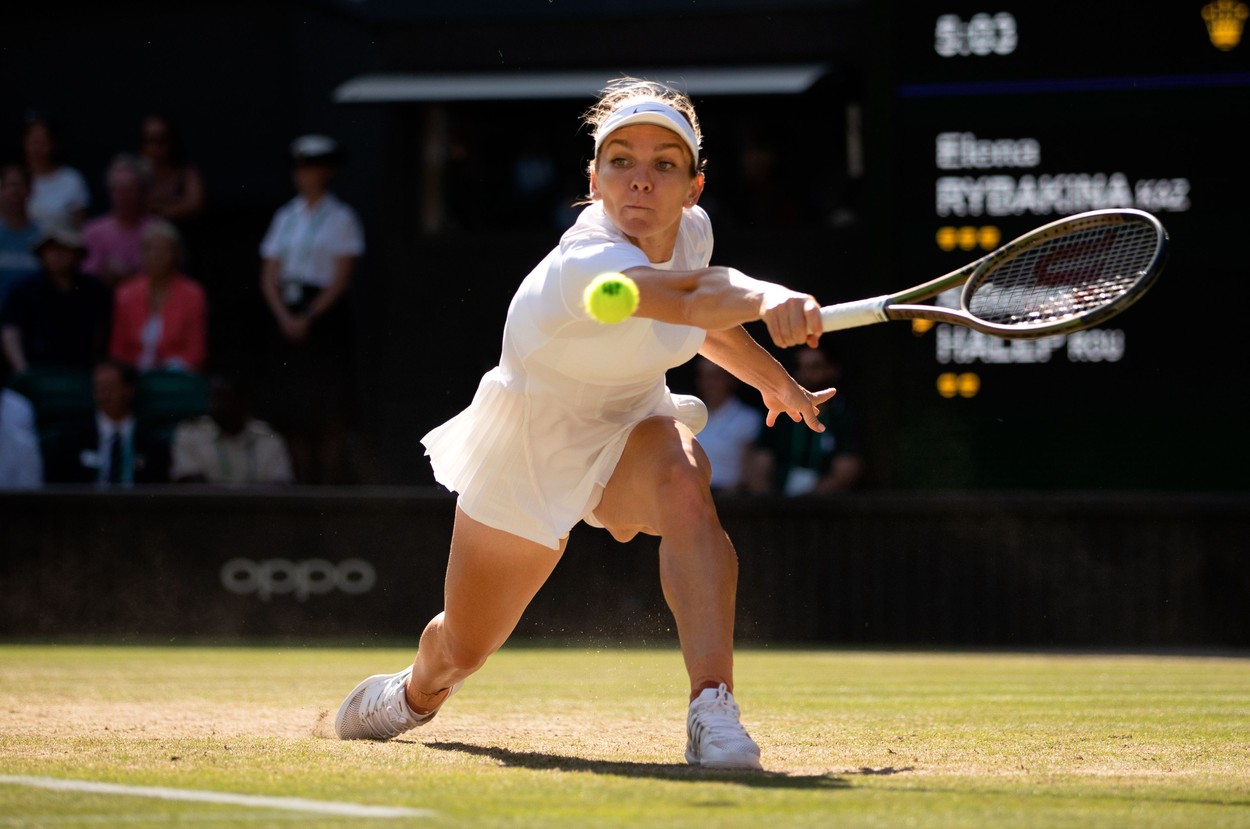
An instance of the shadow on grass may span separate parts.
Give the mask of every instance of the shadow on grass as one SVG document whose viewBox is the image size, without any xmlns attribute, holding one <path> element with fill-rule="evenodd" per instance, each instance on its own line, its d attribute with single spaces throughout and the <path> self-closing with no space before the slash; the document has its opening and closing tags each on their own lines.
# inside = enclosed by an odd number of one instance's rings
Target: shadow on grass
<svg viewBox="0 0 1250 829">
<path fill-rule="evenodd" d="M 426 748 L 490 758 L 506 766 L 540 770 L 554 770 L 580 772 L 627 777 L 696 782 L 720 781 L 761 788 L 830 789 L 850 788 L 850 783 L 841 777 L 830 775 L 792 775 L 776 772 L 713 770 L 675 763 L 671 764 L 597 760 L 549 753 L 515 751 L 495 746 L 477 745 L 460 742 L 427 742 Z"/>
</svg>

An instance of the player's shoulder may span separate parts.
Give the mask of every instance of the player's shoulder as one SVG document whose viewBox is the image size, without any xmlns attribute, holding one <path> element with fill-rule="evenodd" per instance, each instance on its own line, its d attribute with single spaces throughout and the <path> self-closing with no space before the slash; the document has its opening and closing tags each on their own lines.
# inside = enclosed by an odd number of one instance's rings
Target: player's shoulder
<svg viewBox="0 0 1250 829">
<path fill-rule="evenodd" d="M 697 204 L 683 208 L 683 217 L 694 225 L 711 229 L 711 219 L 705 209 Z"/>
<path fill-rule="evenodd" d="M 714 242 L 711 220 L 705 210 L 697 205 L 684 208 L 680 230 L 681 246 L 686 252 L 690 260 L 682 266 L 690 268 L 705 266 L 710 260 Z"/>
<path fill-rule="evenodd" d="M 625 239 L 624 235 L 615 226 L 608 217 L 601 201 L 596 201 L 584 207 L 575 219 L 572 225 L 567 228 L 561 236 L 561 245 L 566 246 L 592 239 Z"/>
</svg>

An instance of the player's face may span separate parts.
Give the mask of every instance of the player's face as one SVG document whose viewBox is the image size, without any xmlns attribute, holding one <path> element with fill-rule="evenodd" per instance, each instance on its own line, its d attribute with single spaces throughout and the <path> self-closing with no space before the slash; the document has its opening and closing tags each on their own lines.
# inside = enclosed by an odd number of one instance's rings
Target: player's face
<svg viewBox="0 0 1250 829">
<path fill-rule="evenodd" d="M 594 173 L 591 178 L 591 192 L 603 202 L 605 211 L 614 224 L 645 252 L 652 262 L 662 262 L 671 258 L 684 207 L 695 205 L 702 190 L 702 175 L 691 176 L 692 161 L 689 150 L 676 133 L 656 125 L 638 124 L 624 127 L 611 134 L 600 147 Z"/>
</svg>

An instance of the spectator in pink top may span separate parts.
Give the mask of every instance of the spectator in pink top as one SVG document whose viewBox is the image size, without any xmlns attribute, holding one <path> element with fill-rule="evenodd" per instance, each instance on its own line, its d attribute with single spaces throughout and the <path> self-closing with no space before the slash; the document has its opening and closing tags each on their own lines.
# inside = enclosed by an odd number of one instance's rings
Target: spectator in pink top
<svg viewBox="0 0 1250 829">
<path fill-rule="evenodd" d="M 138 272 L 141 266 L 141 236 L 146 226 L 154 217 L 147 210 L 147 189 L 149 182 L 149 172 L 146 164 L 137 156 L 124 154 L 116 157 L 108 168 L 107 183 L 111 207 L 110 212 L 88 221 L 82 231 L 89 255 L 83 266 L 83 272 L 97 276 L 113 287 Z"/>
<path fill-rule="evenodd" d="M 161 218 L 148 222 L 142 235 L 142 269 L 136 276 L 120 285 L 115 292 L 110 350 L 112 357 L 134 365 L 140 372 L 158 369 L 175 369 L 198 373 L 203 372 L 207 353 L 207 307 L 205 291 L 199 283 L 180 272 L 183 255 L 180 233 L 172 224 Z"/>
</svg>

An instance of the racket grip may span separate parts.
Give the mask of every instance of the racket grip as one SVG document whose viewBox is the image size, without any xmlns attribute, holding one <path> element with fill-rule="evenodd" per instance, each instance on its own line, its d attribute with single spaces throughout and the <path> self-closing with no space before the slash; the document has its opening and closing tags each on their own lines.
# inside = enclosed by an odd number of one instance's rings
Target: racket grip
<svg viewBox="0 0 1250 829">
<path fill-rule="evenodd" d="M 889 303 L 890 296 L 885 295 L 877 297 L 821 307 L 822 330 L 826 332 L 864 326 L 886 321 L 885 309 Z"/>
</svg>

